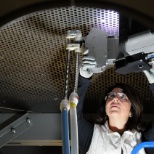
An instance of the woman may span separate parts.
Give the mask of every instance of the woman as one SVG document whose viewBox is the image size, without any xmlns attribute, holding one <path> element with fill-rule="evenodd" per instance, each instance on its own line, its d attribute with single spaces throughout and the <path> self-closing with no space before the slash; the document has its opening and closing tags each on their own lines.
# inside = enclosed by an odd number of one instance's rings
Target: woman
<svg viewBox="0 0 154 154">
<path fill-rule="evenodd" d="M 86 120 L 83 116 L 83 107 L 84 97 L 91 80 L 88 75 L 84 76 L 83 69 L 80 72 L 78 89 L 79 99 L 79 103 L 77 107 L 78 118 L 79 140 L 79 146 L 81 154 L 103 154 L 101 153 L 110 154 L 130 154 L 132 150 L 135 146 L 141 142 L 142 138 L 146 139 L 150 136 L 154 129 L 150 129 L 143 134 L 143 129 L 140 125 L 140 120 L 142 112 L 142 103 L 141 103 L 138 95 L 135 90 L 131 87 L 125 84 L 120 83 L 113 86 L 109 88 L 104 99 L 102 103 L 101 113 L 102 125 L 92 123 Z M 141 149 L 139 154 L 145 154 L 145 149 Z M 149 153 L 149 148 L 146 152 Z M 88 67 L 87 61 L 86 64 Z M 85 71 L 88 68 L 86 67 Z"/>
</svg>

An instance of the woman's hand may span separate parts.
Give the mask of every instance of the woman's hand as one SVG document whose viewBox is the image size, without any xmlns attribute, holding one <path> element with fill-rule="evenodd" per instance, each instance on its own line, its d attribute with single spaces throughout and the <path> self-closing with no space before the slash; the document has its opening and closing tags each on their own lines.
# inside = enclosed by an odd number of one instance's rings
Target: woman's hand
<svg viewBox="0 0 154 154">
<path fill-rule="evenodd" d="M 88 56 L 88 54 L 89 50 L 86 50 L 83 54 L 82 65 L 80 69 L 80 75 L 86 78 L 90 78 L 93 74 L 93 73 L 92 69 L 96 67 L 97 64 L 95 58 L 90 56 Z"/>
</svg>

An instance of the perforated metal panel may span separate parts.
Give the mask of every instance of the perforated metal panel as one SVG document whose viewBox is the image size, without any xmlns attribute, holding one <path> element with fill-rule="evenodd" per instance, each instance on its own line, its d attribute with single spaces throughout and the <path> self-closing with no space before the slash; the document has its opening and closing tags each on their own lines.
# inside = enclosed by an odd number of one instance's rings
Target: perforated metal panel
<svg viewBox="0 0 154 154">
<path fill-rule="evenodd" d="M 7 24 L 0 28 L 0 106 L 15 108 L 26 110 L 31 110 L 37 112 L 60 112 L 59 105 L 64 96 L 65 79 L 66 45 L 66 34 L 67 30 L 78 29 L 82 31 L 83 37 L 87 35 L 92 27 L 96 27 L 101 29 L 106 32 L 108 36 L 119 36 L 119 16 L 117 12 L 93 8 L 69 7 L 67 8 L 60 8 L 45 10 L 26 15 Z M 132 83 L 136 85 L 142 95 L 149 100 L 151 96 L 148 87 L 147 79 L 141 74 L 133 74 L 127 75 L 127 77 L 114 74 L 114 71 L 109 69 L 105 73 L 95 76 L 88 94 L 87 102 L 96 103 L 99 94 L 103 92 L 103 90 L 117 80 Z M 71 60 L 70 83 L 70 92 L 73 86 L 74 73 L 73 63 L 74 65 L 74 57 L 72 52 Z"/>
</svg>

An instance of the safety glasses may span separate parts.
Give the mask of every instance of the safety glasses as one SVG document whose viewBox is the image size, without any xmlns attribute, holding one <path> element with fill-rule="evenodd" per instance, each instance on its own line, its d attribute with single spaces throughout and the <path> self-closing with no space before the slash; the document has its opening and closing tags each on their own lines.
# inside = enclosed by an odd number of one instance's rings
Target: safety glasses
<svg viewBox="0 0 154 154">
<path fill-rule="evenodd" d="M 122 101 L 127 101 L 128 99 L 127 95 L 125 93 L 119 92 L 110 92 L 110 94 L 109 92 L 105 98 L 105 101 L 115 99 L 113 98 L 118 97 L 118 99 L 120 99 Z"/>
</svg>

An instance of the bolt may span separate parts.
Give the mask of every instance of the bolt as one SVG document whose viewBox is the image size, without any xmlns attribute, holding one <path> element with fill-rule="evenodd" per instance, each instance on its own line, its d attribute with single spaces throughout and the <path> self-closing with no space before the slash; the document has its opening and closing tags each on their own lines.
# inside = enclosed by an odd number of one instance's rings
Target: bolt
<svg viewBox="0 0 154 154">
<path fill-rule="evenodd" d="M 29 119 L 28 117 L 26 121 L 27 121 L 30 125 L 31 123 L 30 117 Z"/>
<path fill-rule="evenodd" d="M 14 133 L 15 135 L 16 131 L 15 128 L 11 128 L 12 133 Z"/>
</svg>

